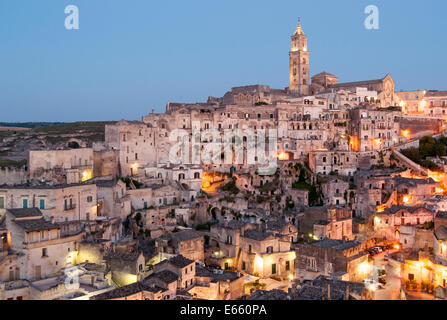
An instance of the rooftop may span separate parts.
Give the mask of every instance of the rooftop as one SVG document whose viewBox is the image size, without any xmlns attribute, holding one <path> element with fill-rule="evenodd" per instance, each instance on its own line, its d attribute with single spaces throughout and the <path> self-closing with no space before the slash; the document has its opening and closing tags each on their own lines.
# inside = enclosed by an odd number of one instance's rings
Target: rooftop
<svg viewBox="0 0 447 320">
<path fill-rule="evenodd" d="M 41 211 L 37 208 L 19 208 L 15 209 L 7 209 L 8 213 L 9 212 L 17 218 L 30 217 L 42 217 L 43 215 Z"/>
<path fill-rule="evenodd" d="M 94 296 L 89 299 L 94 300 L 103 300 L 116 299 L 126 297 L 143 291 L 147 291 L 156 293 L 164 290 L 164 289 L 155 285 L 151 285 L 141 281 L 142 282 L 137 282 L 121 287 L 99 294 Z"/>
<path fill-rule="evenodd" d="M 204 267 L 199 264 L 196 264 L 196 276 L 203 277 L 210 277 L 212 282 L 225 281 L 229 280 L 231 282 L 242 277 L 241 275 L 236 272 L 232 272 L 223 270 L 219 270 L 217 271 L 210 268 Z"/>
<path fill-rule="evenodd" d="M 169 263 L 174 266 L 179 268 L 183 268 L 193 263 L 194 263 L 194 261 L 186 258 L 185 257 L 181 255 L 178 255 L 176 256 L 166 260 L 164 260 L 159 264 Z"/>
<path fill-rule="evenodd" d="M 435 230 L 434 234 L 437 240 L 447 240 L 447 229 L 446 227 L 442 225 Z"/>
<path fill-rule="evenodd" d="M 408 178 L 399 176 L 393 178 L 397 186 L 401 184 L 404 184 L 412 186 L 416 186 L 420 184 L 434 184 L 437 182 L 432 179 L 433 178 L 423 179 Z"/>
<path fill-rule="evenodd" d="M 264 240 L 271 236 L 273 236 L 273 233 L 264 231 L 252 230 L 247 230 L 246 232 L 245 230 L 243 237 L 255 240 L 260 241 Z"/>
<path fill-rule="evenodd" d="M 22 220 L 15 220 L 14 223 L 15 223 L 26 231 L 28 232 L 35 231 L 48 230 L 55 229 L 59 229 L 59 227 L 58 226 L 46 221 L 42 218 L 43 219 Z"/>
<path fill-rule="evenodd" d="M 189 229 L 190 230 L 179 231 L 181 232 L 176 232 L 171 234 L 171 237 L 178 241 L 184 241 L 194 239 L 203 238 L 203 236 L 194 231 Z"/>
<path fill-rule="evenodd" d="M 344 250 L 355 247 L 361 244 L 360 242 L 356 241 L 347 241 L 325 238 L 325 239 L 309 244 L 309 245 L 318 247 L 323 248 L 332 248 L 338 250 Z"/>
<path fill-rule="evenodd" d="M 150 275 L 146 278 L 145 277 L 144 282 L 147 282 L 155 278 L 160 280 L 167 284 L 174 282 L 178 280 L 178 275 L 175 273 L 169 270 L 160 270 L 162 271 L 155 272 Z"/>
<path fill-rule="evenodd" d="M 394 214 L 399 211 L 402 210 L 404 210 L 410 213 L 414 213 L 415 211 L 419 209 L 423 209 L 428 210 L 423 206 L 409 206 L 397 205 L 393 205 L 393 206 L 384 210 L 383 214 Z"/>
</svg>

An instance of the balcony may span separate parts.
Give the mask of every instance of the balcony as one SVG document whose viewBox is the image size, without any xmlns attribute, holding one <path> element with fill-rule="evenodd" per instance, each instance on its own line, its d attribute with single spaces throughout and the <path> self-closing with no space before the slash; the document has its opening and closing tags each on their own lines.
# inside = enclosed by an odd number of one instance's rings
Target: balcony
<svg viewBox="0 0 447 320">
<path fill-rule="evenodd" d="M 72 205 L 70 206 L 64 207 L 64 211 L 72 211 L 76 209 L 76 205 Z"/>
</svg>

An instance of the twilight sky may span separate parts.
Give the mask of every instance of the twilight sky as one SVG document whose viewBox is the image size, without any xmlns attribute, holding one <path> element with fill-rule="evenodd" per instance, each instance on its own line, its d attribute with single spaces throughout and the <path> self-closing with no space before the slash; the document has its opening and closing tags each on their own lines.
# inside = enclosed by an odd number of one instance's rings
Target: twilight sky
<svg viewBox="0 0 447 320">
<path fill-rule="evenodd" d="M 184 102 L 206 101 L 209 96 L 221 96 L 233 86 L 263 84 L 276 88 L 288 87 L 288 52 L 290 48 L 290 37 L 296 28 L 297 18 L 301 17 L 303 30 L 309 38 L 311 75 L 324 71 L 336 74 L 341 82 L 374 79 L 390 73 L 396 82 L 396 90 L 429 89 L 447 89 L 445 78 L 447 73 L 447 20 L 444 16 L 447 11 L 447 1 L 437 0 L 311 0 L 268 0 L 177 0 L 163 1 L 141 0 L 0 0 L 0 122 L 104 120 L 139 119 L 153 109 L 164 112 L 167 101 Z M 380 9 L 380 30 L 368 30 L 364 27 L 365 7 L 372 4 Z M 76 5 L 79 9 L 80 30 L 66 30 L 64 24 L 66 15 L 64 11 L 67 5 Z"/>
</svg>

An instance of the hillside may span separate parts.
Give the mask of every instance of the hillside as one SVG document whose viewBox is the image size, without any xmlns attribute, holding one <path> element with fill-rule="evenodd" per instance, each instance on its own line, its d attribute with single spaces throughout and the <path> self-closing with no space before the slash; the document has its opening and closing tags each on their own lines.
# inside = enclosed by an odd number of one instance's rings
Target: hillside
<svg viewBox="0 0 447 320">
<path fill-rule="evenodd" d="M 115 123 L 110 121 L 108 122 L 94 122 L 52 123 L 0 123 L 0 127 L 3 126 L 4 130 L 0 130 L 0 166 L 23 166 L 27 160 L 29 150 L 55 149 L 66 147 L 69 139 L 76 139 L 89 146 L 94 142 L 103 141 L 104 137 L 105 125 Z M 5 130 L 10 127 L 12 130 Z"/>
</svg>

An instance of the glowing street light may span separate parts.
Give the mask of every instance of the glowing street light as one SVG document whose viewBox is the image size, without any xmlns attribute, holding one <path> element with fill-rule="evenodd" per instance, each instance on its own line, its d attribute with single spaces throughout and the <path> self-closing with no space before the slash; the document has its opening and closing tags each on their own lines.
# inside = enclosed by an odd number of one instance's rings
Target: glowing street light
<svg viewBox="0 0 447 320">
<path fill-rule="evenodd" d="M 409 138 L 410 134 L 410 131 L 408 130 L 402 130 L 401 133 L 401 135 L 405 137 L 405 138 Z"/>
</svg>

